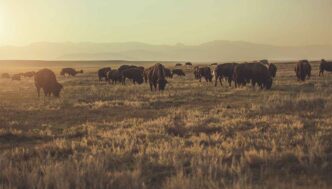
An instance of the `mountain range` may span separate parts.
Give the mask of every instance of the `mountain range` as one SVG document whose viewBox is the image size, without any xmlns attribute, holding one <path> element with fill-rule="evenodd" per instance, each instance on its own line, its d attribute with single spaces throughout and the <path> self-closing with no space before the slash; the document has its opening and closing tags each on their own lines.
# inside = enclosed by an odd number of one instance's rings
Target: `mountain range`
<svg viewBox="0 0 332 189">
<path fill-rule="evenodd" d="M 94 43 L 90 42 L 74 43 L 69 42 L 65 43 L 55 43 L 45 42 L 35 43 L 25 46 L 4 46 L 0 47 L 0 59 L 5 60 L 126 60 L 149 61 L 159 61 L 163 60 L 172 61 L 199 61 L 203 62 L 210 61 L 216 62 L 235 61 L 246 61 L 263 59 L 276 60 L 320 59 L 323 58 L 328 59 L 332 58 L 332 45 L 291 46 L 279 46 L 238 41 L 231 41 L 219 40 L 205 43 L 198 45 L 185 45 L 180 43 L 175 45 L 154 45 L 137 42 L 115 43 Z"/>
</svg>

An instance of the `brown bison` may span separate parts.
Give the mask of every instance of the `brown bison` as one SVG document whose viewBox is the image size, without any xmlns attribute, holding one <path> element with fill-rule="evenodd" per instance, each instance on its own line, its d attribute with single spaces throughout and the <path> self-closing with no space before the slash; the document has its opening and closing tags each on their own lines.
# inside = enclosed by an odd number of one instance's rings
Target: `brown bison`
<svg viewBox="0 0 332 189">
<path fill-rule="evenodd" d="M 179 69 L 173 69 L 172 71 L 172 75 L 185 76 L 185 74 L 183 70 Z"/>
<path fill-rule="evenodd" d="M 142 71 L 143 72 L 144 71 L 144 67 L 142 66 L 127 65 L 123 65 L 121 66 L 117 69 L 121 72 L 127 69 L 136 68 Z"/>
<path fill-rule="evenodd" d="M 123 74 L 122 75 L 122 84 L 125 84 L 126 77 L 127 78 L 132 80 L 135 85 L 137 81 L 138 84 L 142 84 L 144 80 L 143 79 L 143 73 L 141 69 L 135 68 L 129 68 L 131 69 L 126 69 L 119 73 Z"/>
<path fill-rule="evenodd" d="M 122 82 L 122 74 L 117 70 L 112 70 L 108 72 L 108 76 L 107 79 L 110 84 L 110 81 L 112 81 L 112 84 L 116 84 L 116 82 Z"/>
<path fill-rule="evenodd" d="M 60 75 L 64 76 L 68 75 L 69 76 L 75 76 L 79 73 L 83 73 L 83 70 L 77 71 L 75 69 L 71 68 L 63 68 L 60 73 Z"/>
<path fill-rule="evenodd" d="M 270 63 L 268 69 L 272 77 L 275 78 L 276 77 L 277 69 L 276 65 L 272 63 Z"/>
<path fill-rule="evenodd" d="M 185 65 L 188 66 L 192 66 L 192 63 L 190 62 L 186 62 Z"/>
<path fill-rule="evenodd" d="M 156 90 L 158 86 L 158 90 L 161 91 L 165 89 L 167 82 L 167 81 L 165 78 L 165 68 L 162 64 L 158 63 L 156 64 L 150 68 L 149 67 L 148 78 L 149 82 L 151 91 L 153 91 L 153 87 L 155 91 Z"/>
<path fill-rule="evenodd" d="M 7 73 L 3 73 L 1 76 L 1 78 L 6 79 L 10 79 L 10 75 Z"/>
<path fill-rule="evenodd" d="M 24 77 L 29 77 L 29 78 L 33 77 L 36 73 L 33 71 L 29 72 L 27 72 L 20 74 Z"/>
<path fill-rule="evenodd" d="M 43 89 L 45 96 L 51 96 L 52 93 L 54 95 L 52 96 L 59 97 L 60 95 L 60 93 L 63 87 L 60 83 L 58 83 L 55 75 L 54 72 L 48 69 L 42 69 L 36 73 L 34 77 L 35 83 L 35 85 L 37 89 L 38 97 L 40 96 L 40 89 Z"/>
<path fill-rule="evenodd" d="M 220 64 L 215 68 L 214 72 L 215 82 L 215 86 L 217 86 L 218 79 L 222 87 L 222 80 L 223 78 L 227 79 L 230 87 L 233 79 L 233 76 L 234 68 L 239 64 L 235 63 L 223 63 L 225 64 Z"/>
<path fill-rule="evenodd" d="M 12 80 L 20 81 L 21 79 L 22 74 L 21 73 L 19 74 L 15 74 L 12 76 Z"/>
<path fill-rule="evenodd" d="M 212 75 L 210 67 L 197 67 L 197 65 L 194 69 L 194 75 L 197 80 L 198 78 L 201 83 L 201 78 L 204 77 L 207 83 L 208 82 L 212 82 Z"/>
<path fill-rule="evenodd" d="M 302 60 L 298 62 L 295 68 L 295 71 L 298 81 L 304 81 L 307 79 L 305 78 L 310 79 L 311 73 L 311 66 L 308 60 Z"/>
<path fill-rule="evenodd" d="M 256 83 L 263 89 L 264 88 L 269 89 L 272 87 L 272 83 L 273 81 L 269 71 L 267 67 L 264 65 L 260 63 L 242 63 L 244 64 L 239 64 L 235 66 L 233 76 L 233 78 L 235 82 L 236 87 L 240 85 L 247 85 L 245 84 L 251 81 L 253 87 L 255 87 Z"/>
<path fill-rule="evenodd" d="M 173 75 L 171 70 L 167 68 L 165 68 L 165 77 L 169 78 L 173 78 Z"/>
<path fill-rule="evenodd" d="M 323 76 L 325 70 L 326 71 L 332 72 L 332 62 L 329 62 L 323 59 L 322 58 L 320 65 L 320 69 L 319 76 L 323 75 L 321 76 Z"/>
<path fill-rule="evenodd" d="M 107 73 L 112 70 L 111 69 L 110 67 L 106 67 L 104 68 L 100 68 L 102 69 L 98 70 L 98 75 L 99 81 L 102 81 L 102 79 L 106 79 L 104 80 L 107 81 Z"/>
<path fill-rule="evenodd" d="M 180 63 L 175 64 L 176 68 L 178 66 L 182 66 L 182 64 Z"/>
</svg>

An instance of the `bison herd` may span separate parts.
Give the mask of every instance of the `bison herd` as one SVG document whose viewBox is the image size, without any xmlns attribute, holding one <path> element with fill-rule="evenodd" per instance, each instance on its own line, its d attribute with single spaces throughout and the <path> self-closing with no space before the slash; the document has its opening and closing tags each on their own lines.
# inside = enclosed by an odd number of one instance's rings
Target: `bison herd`
<svg viewBox="0 0 332 189">
<path fill-rule="evenodd" d="M 277 68 L 275 64 L 270 63 L 266 60 L 262 60 L 258 62 L 232 63 L 217 64 L 215 63 L 211 64 L 214 68 L 207 66 L 195 66 L 193 69 L 194 78 L 201 82 L 202 78 L 207 82 L 212 82 L 214 77 L 214 85 L 217 86 L 219 81 L 220 85 L 223 85 L 221 80 L 225 79 L 230 87 L 234 81 L 234 87 L 240 87 L 250 83 L 254 88 L 257 84 L 262 89 L 270 89 L 277 72 Z M 181 68 L 177 68 L 183 65 L 178 62 L 175 66 L 176 68 L 172 70 L 165 67 L 163 64 L 158 63 L 148 68 L 145 68 L 141 66 L 127 65 L 123 65 L 116 69 L 109 67 L 99 69 L 97 73 L 99 80 L 114 84 L 119 83 L 125 85 L 127 80 L 129 80 L 136 84 L 148 83 L 151 91 L 163 91 L 165 88 L 168 82 L 166 78 L 171 78 L 175 75 L 180 77 L 185 76 L 185 72 Z M 38 95 L 40 97 L 40 89 L 43 89 L 44 95 L 59 97 L 61 91 L 63 87 L 57 80 L 55 73 L 48 69 L 43 69 L 37 72 L 28 72 L 16 74 L 11 76 L 7 73 L 3 73 L 0 77 L 4 79 L 21 80 L 22 77 L 34 77 L 34 80 Z M 304 81 L 310 78 L 312 68 L 308 60 L 302 60 L 297 62 L 294 70 L 298 81 Z M 323 75 L 325 71 L 332 71 L 332 63 L 322 59 L 319 68 L 319 76 Z M 83 70 L 78 71 L 72 68 L 63 68 L 59 74 L 63 76 L 75 76 L 78 74 L 83 73 Z M 192 63 L 188 62 L 184 66 L 192 66 Z"/>
</svg>

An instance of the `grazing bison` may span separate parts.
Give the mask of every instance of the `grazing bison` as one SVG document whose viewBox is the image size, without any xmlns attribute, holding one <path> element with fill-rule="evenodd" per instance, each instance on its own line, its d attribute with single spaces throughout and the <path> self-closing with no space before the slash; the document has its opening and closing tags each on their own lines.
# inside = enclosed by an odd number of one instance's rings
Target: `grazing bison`
<svg viewBox="0 0 332 189">
<path fill-rule="evenodd" d="M 12 80 L 20 81 L 21 79 L 22 74 L 21 73 L 19 74 L 15 74 L 12 76 Z"/>
<path fill-rule="evenodd" d="M 172 71 L 172 75 L 185 76 L 185 74 L 183 70 L 179 69 L 175 69 L 173 70 Z"/>
<path fill-rule="evenodd" d="M 131 69 L 126 69 L 119 73 L 123 74 L 122 75 L 122 83 L 125 84 L 125 83 L 126 78 L 133 80 L 133 82 L 135 85 L 137 81 L 138 84 L 142 84 L 144 80 L 143 79 L 143 73 L 141 69 L 135 68 L 129 68 Z"/>
<path fill-rule="evenodd" d="M 310 79 L 311 73 L 311 66 L 308 60 L 302 60 L 298 62 L 295 68 L 295 71 L 298 81 L 304 81 L 307 79 L 305 78 Z"/>
<path fill-rule="evenodd" d="M 29 77 L 29 78 L 33 77 L 36 73 L 33 71 L 29 72 L 27 72 L 20 74 L 24 77 Z"/>
<path fill-rule="evenodd" d="M 150 87 L 151 91 L 153 91 L 153 87 L 156 91 L 158 86 L 158 90 L 161 91 L 165 89 L 167 82 L 167 81 L 165 78 L 165 68 L 162 64 L 158 63 L 156 64 L 150 68 L 149 69 L 148 75 Z"/>
<path fill-rule="evenodd" d="M 218 79 L 220 83 L 222 86 L 222 80 L 223 78 L 227 79 L 230 87 L 233 79 L 233 74 L 235 66 L 239 64 L 235 63 L 226 63 L 224 64 L 220 64 L 215 68 L 214 72 L 215 82 L 215 86 L 217 86 L 217 83 Z"/>
<path fill-rule="evenodd" d="M 276 77 L 277 69 L 276 65 L 272 63 L 270 63 L 268 69 L 272 77 L 275 78 Z"/>
<path fill-rule="evenodd" d="M 6 79 L 10 79 L 10 75 L 7 73 L 3 73 L 1 76 L 1 78 Z"/>
<path fill-rule="evenodd" d="M 323 75 L 321 76 L 323 76 L 325 70 L 326 71 L 332 72 L 332 62 L 329 62 L 323 59 L 322 58 L 320 65 L 320 69 L 319 76 Z"/>
<path fill-rule="evenodd" d="M 58 83 L 55 75 L 54 72 L 48 69 L 42 69 L 36 73 L 34 78 L 35 82 L 35 85 L 37 89 L 38 97 L 40 96 L 40 89 L 43 89 L 45 96 L 51 96 L 52 93 L 54 95 L 52 96 L 59 97 L 60 95 L 60 93 L 63 87 L 60 83 Z"/>
<path fill-rule="evenodd" d="M 182 66 L 182 64 L 180 63 L 175 64 L 176 68 L 178 66 Z"/>
<path fill-rule="evenodd" d="M 116 82 L 122 82 L 122 74 L 117 70 L 112 70 L 108 72 L 108 76 L 107 79 L 110 84 L 111 79 L 112 80 L 112 84 L 116 84 Z"/>
<path fill-rule="evenodd" d="M 200 79 L 199 80 L 201 83 L 201 78 L 204 77 L 207 83 L 208 82 L 212 82 L 212 75 L 210 67 L 198 67 L 196 66 L 194 70 L 194 74 L 196 79 Z"/>
<path fill-rule="evenodd" d="M 83 70 L 77 71 L 75 69 L 71 68 L 63 68 L 60 73 L 60 75 L 65 76 L 66 75 L 71 76 L 75 76 L 79 73 L 83 73 Z"/>
<path fill-rule="evenodd" d="M 104 80 L 107 81 L 107 73 L 112 70 L 111 69 L 110 67 L 106 67 L 104 68 L 100 68 L 102 69 L 98 70 L 98 75 L 99 81 L 102 81 L 102 79 L 106 79 Z"/>
<path fill-rule="evenodd" d="M 236 87 L 240 85 L 247 85 L 245 84 L 251 81 L 253 87 L 255 87 L 256 83 L 263 89 L 263 88 L 270 89 L 272 86 L 272 78 L 268 69 L 266 66 L 260 63 L 242 63 L 244 64 L 239 64 L 235 66 L 233 75 L 233 79 L 234 79 Z"/>
<path fill-rule="evenodd" d="M 165 77 L 169 78 L 173 78 L 173 75 L 171 70 L 167 68 L 165 68 Z"/>
</svg>

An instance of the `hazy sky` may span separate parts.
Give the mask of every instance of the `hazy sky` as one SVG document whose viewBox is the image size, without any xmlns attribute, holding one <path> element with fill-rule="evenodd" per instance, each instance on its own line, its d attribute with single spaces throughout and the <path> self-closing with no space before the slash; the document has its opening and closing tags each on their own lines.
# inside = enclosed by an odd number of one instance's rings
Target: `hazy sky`
<svg viewBox="0 0 332 189">
<path fill-rule="evenodd" d="M 0 45 L 24 45 L 34 42 L 46 41 L 53 42 L 82 42 L 86 41 L 95 42 L 119 42 L 136 41 L 157 44 L 174 44 L 178 42 L 189 44 L 197 44 L 213 40 L 239 40 L 252 42 L 285 45 L 332 44 L 332 0 L 0 0 Z"/>
</svg>

